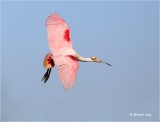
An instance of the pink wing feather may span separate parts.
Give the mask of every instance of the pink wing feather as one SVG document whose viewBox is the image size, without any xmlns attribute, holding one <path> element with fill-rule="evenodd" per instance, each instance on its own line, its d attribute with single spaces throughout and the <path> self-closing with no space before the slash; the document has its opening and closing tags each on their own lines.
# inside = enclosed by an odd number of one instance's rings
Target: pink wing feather
<svg viewBox="0 0 160 122">
<path fill-rule="evenodd" d="M 60 56 L 55 58 L 55 63 L 58 67 L 58 72 L 60 80 L 61 80 L 62 84 L 63 85 L 65 89 L 69 89 L 73 87 L 75 83 L 76 76 L 78 69 L 79 65 L 77 59 L 76 60 L 73 56 L 69 55 L 67 56 Z"/>
<path fill-rule="evenodd" d="M 46 24 L 48 35 L 49 46 L 52 52 L 53 52 L 60 48 L 72 48 L 72 45 L 70 37 L 70 30 L 64 19 L 61 17 L 56 13 L 53 13 L 49 15 L 46 21 Z"/>
<path fill-rule="evenodd" d="M 72 49 L 72 45 L 70 37 L 70 30 L 64 19 L 57 14 L 56 13 L 52 13 L 47 19 L 46 24 L 48 34 L 49 46 L 53 54 L 54 58 L 55 65 L 58 67 L 58 71 L 59 77 L 65 89 L 69 89 L 73 87 L 75 83 L 76 76 L 78 69 L 79 65 L 77 59 L 73 56 L 75 53 L 76 52 Z"/>
</svg>

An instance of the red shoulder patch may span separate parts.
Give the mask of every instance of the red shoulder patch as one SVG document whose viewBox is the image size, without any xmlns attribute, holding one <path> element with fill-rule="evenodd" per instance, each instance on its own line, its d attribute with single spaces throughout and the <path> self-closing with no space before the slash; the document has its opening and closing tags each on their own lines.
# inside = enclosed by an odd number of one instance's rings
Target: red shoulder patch
<svg viewBox="0 0 160 122">
<path fill-rule="evenodd" d="M 69 57 L 73 60 L 78 60 L 72 55 L 68 55 L 68 57 Z"/>
<path fill-rule="evenodd" d="M 64 33 L 64 39 L 68 41 L 70 41 L 70 33 L 69 29 L 66 29 Z"/>
</svg>

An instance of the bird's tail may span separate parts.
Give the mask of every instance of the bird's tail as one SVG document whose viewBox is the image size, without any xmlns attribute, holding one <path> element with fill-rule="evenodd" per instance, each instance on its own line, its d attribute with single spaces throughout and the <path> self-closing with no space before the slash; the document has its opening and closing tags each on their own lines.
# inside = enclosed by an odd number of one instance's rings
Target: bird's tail
<svg viewBox="0 0 160 122">
<path fill-rule="evenodd" d="M 54 67 L 55 64 L 53 58 L 52 59 L 52 55 L 53 54 L 50 53 L 46 54 L 46 55 L 44 59 L 43 65 L 46 69 Z"/>
<path fill-rule="evenodd" d="M 43 80 L 45 84 L 49 78 L 51 71 L 51 70 L 55 65 L 54 61 L 52 57 L 52 55 L 53 54 L 50 53 L 46 54 L 46 55 L 44 59 L 43 65 L 47 70 L 42 79 L 42 82 Z"/>
</svg>

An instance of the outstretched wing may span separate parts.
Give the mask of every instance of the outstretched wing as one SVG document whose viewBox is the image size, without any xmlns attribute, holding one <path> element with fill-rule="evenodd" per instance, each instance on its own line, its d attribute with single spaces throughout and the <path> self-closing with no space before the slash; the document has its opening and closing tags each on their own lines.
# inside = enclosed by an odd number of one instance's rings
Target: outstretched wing
<svg viewBox="0 0 160 122">
<path fill-rule="evenodd" d="M 46 21 L 46 24 L 48 35 L 49 46 L 52 52 L 55 50 L 59 49 L 60 48 L 72 48 L 72 45 L 70 35 L 70 30 L 64 19 L 61 17 L 56 13 L 53 13 L 49 15 Z"/>
<path fill-rule="evenodd" d="M 59 78 L 60 78 L 62 84 L 66 90 L 67 90 L 73 87 L 74 86 L 77 73 L 79 65 L 77 60 L 74 56 L 70 55 L 66 55 L 68 56 L 61 56 L 55 57 L 55 64 L 57 65 L 58 69 Z"/>
</svg>

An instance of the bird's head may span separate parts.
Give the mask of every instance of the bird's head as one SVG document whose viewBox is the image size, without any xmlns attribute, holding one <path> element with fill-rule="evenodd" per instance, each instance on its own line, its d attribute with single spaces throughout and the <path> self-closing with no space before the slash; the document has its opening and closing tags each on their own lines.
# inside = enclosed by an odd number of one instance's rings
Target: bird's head
<svg viewBox="0 0 160 122">
<path fill-rule="evenodd" d="M 91 59 L 95 62 L 100 63 L 104 63 L 110 66 L 112 65 L 108 63 L 101 60 L 95 56 L 92 56 Z"/>
<path fill-rule="evenodd" d="M 92 56 L 91 59 L 95 62 L 100 63 L 102 61 L 95 56 Z"/>
</svg>

